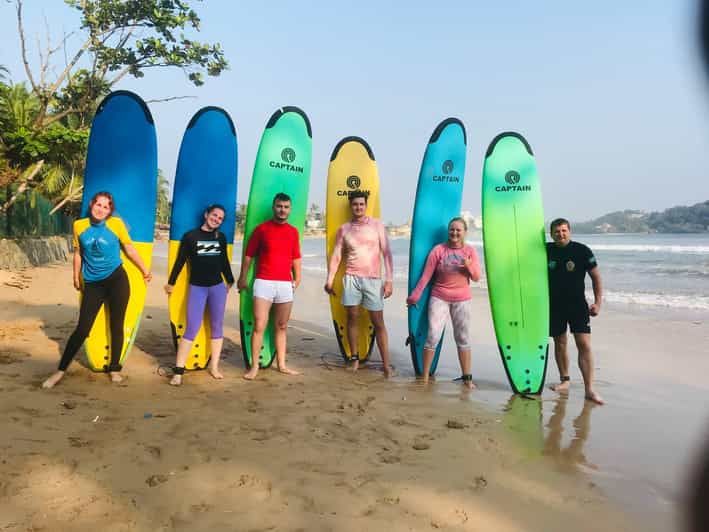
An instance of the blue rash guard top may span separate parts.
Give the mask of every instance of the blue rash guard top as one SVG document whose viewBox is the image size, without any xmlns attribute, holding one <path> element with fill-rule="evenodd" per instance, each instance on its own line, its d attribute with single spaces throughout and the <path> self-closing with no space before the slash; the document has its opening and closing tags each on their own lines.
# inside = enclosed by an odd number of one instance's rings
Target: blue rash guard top
<svg viewBox="0 0 709 532">
<path fill-rule="evenodd" d="M 96 282 L 107 278 L 123 263 L 120 256 L 121 244 L 131 244 L 132 242 L 125 224 L 120 218 L 112 217 L 94 224 L 89 217 L 76 220 L 73 225 L 73 240 L 74 248 L 80 250 L 82 259 L 82 275 L 85 282 Z"/>
</svg>

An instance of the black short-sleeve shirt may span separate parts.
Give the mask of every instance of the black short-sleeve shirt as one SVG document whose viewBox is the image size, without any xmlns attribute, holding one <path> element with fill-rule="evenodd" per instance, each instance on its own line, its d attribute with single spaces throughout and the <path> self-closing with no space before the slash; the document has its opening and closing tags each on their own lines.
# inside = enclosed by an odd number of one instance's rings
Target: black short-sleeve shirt
<svg viewBox="0 0 709 532">
<path fill-rule="evenodd" d="M 597 261 L 590 248 L 583 244 L 571 240 L 566 246 L 561 247 L 552 242 L 546 244 L 547 250 L 549 285 L 551 303 L 555 306 L 562 304 L 572 304 L 585 300 L 585 274 L 597 266 Z"/>
</svg>

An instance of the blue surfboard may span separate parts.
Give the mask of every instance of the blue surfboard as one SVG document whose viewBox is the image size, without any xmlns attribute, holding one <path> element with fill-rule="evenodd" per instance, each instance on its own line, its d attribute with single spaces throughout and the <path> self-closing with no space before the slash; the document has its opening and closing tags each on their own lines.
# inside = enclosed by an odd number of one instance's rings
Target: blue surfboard
<svg viewBox="0 0 709 532">
<path fill-rule="evenodd" d="M 99 105 L 92 124 L 87 154 L 81 215 L 88 216 L 88 205 L 92 196 L 99 191 L 108 191 L 113 195 L 115 208 L 114 216 L 120 217 L 125 223 L 135 246 L 145 264 L 149 269 L 151 261 L 156 205 L 157 183 L 157 144 L 155 128 L 151 114 L 145 102 L 136 94 L 126 91 L 117 91 L 108 95 Z M 121 358 L 121 363 L 128 354 L 135 339 L 145 302 L 146 288 L 142 273 L 122 252 L 123 265 L 128 275 L 130 286 L 130 296 L 125 319 L 125 338 Z M 96 371 L 103 371 L 108 363 L 110 351 L 110 332 L 105 307 L 101 308 L 85 344 L 89 366 Z"/>
<path fill-rule="evenodd" d="M 192 117 L 185 131 L 180 149 L 173 189 L 168 260 L 168 272 L 171 271 L 178 254 L 181 238 L 187 232 L 201 225 L 204 221 L 203 214 L 207 206 L 217 203 L 225 207 L 225 219 L 219 230 L 225 235 L 228 245 L 227 254 L 231 260 L 235 226 L 238 162 L 236 129 L 228 113 L 224 109 L 209 106 L 201 109 Z M 189 264 L 180 273 L 168 301 L 172 335 L 175 347 L 185 330 L 188 293 Z M 205 368 L 210 356 L 208 311 L 205 309 L 205 318 L 195 339 L 185 367 L 189 369 Z"/>
<path fill-rule="evenodd" d="M 412 221 L 409 258 L 408 289 L 410 294 L 416 285 L 423 271 L 428 254 L 434 246 L 447 240 L 447 225 L 451 218 L 460 215 L 465 169 L 467 140 L 464 125 L 456 118 L 448 118 L 437 126 L 430 139 L 424 155 L 419 176 Z M 410 348 L 413 366 L 417 375 L 421 375 L 423 370 L 423 348 L 428 332 L 428 305 L 430 294 L 430 282 L 423 292 L 417 305 L 408 308 L 408 322 L 409 334 L 407 342 Z M 436 371 L 442 343 L 442 338 L 437 347 L 430 371 L 431 376 Z"/>
</svg>

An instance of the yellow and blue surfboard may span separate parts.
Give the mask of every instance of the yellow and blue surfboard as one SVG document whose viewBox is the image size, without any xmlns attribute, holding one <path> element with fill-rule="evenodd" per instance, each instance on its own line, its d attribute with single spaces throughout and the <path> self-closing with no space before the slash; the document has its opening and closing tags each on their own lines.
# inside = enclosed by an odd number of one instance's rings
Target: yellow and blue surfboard
<svg viewBox="0 0 709 532">
<path fill-rule="evenodd" d="M 191 119 L 184 134 L 179 154 L 173 190 L 168 261 L 168 273 L 172 270 L 177 257 L 182 236 L 187 232 L 201 225 L 205 208 L 217 202 L 226 208 L 224 223 L 219 229 L 225 236 L 228 244 L 227 253 L 231 261 L 235 226 L 237 179 L 237 138 L 234 124 L 226 111 L 217 107 L 206 107 L 199 110 Z M 168 303 L 172 335 L 176 350 L 180 339 L 185 330 L 189 281 L 189 264 L 186 264 L 178 276 Z M 203 369 L 210 358 L 208 310 L 205 310 L 204 320 L 195 338 L 185 368 L 190 369 Z"/>
<path fill-rule="evenodd" d="M 154 122 L 148 107 L 140 97 L 128 91 L 117 91 L 108 95 L 99 105 L 92 124 L 86 161 L 81 216 L 88 216 L 88 205 L 92 196 L 99 191 L 108 191 L 113 195 L 115 208 L 114 215 L 121 218 L 127 227 L 131 238 L 146 267 L 150 268 L 153 242 L 157 185 L 157 143 Z M 135 340 L 145 303 L 146 287 L 141 271 L 121 251 L 121 257 L 130 283 L 130 296 L 124 322 L 124 340 L 120 360 L 123 364 Z M 90 368 L 95 371 L 106 371 L 110 358 L 110 331 L 106 308 L 102 307 L 84 344 Z"/>
</svg>

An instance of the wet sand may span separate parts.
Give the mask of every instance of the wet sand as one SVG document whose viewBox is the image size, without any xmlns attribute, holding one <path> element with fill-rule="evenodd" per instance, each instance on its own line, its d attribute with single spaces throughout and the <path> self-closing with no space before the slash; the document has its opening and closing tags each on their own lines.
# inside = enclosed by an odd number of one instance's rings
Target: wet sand
<svg viewBox="0 0 709 532">
<path fill-rule="evenodd" d="M 386 382 L 374 366 L 353 375 L 340 367 L 321 278 L 307 278 L 299 291 L 289 335 L 291 364 L 305 372 L 302 377 L 286 377 L 272 370 L 261 371 L 258 382 L 246 383 L 239 341 L 236 293 L 230 293 L 222 381 L 213 381 L 205 371 L 189 373 L 182 388 L 171 388 L 155 370 L 174 361 L 164 293 L 164 264 L 157 263 L 140 332 L 125 369 L 126 383 L 111 386 L 105 375 L 90 372 L 79 356 L 64 381 L 51 391 L 39 389 L 42 380 L 53 371 L 79 311 L 68 264 L 0 275 L 0 397 L 4 406 L 0 415 L 0 530 L 157 530 L 470 530 L 531 531 L 580 530 L 676 530 L 676 511 L 690 454 L 706 419 L 707 324 L 688 321 L 667 322 L 609 310 L 593 322 L 600 392 L 610 403 L 603 408 L 584 405 L 577 368 L 570 397 L 559 400 L 551 391 L 533 401 L 511 396 L 496 351 L 485 294 L 476 289 L 474 371 L 479 390 L 470 394 L 449 379 L 458 375 L 456 356 L 447 344 L 437 382 L 426 391 L 414 381 L 405 346 L 404 286 L 399 286 L 386 308 L 397 377 Z M 549 379 L 557 374 L 550 360 Z"/>
</svg>

